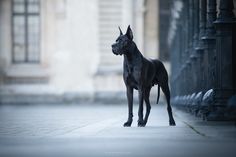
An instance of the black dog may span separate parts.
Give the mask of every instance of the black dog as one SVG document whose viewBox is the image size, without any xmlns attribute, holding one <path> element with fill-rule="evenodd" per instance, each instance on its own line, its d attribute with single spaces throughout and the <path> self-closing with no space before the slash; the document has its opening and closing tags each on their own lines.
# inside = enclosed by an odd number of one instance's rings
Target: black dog
<svg viewBox="0 0 236 157">
<path fill-rule="evenodd" d="M 153 85 L 158 85 L 158 91 L 157 104 L 159 100 L 160 86 L 166 97 L 167 101 L 167 109 L 169 117 L 169 125 L 175 126 L 175 122 L 172 114 L 172 110 L 170 104 L 170 93 L 168 83 L 168 75 L 166 70 L 162 62 L 158 60 L 148 60 L 141 54 L 136 45 L 133 41 L 133 34 L 129 25 L 126 34 L 124 35 L 119 27 L 120 32 L 120 36 L 117 38 L 116 43 L 112 44 L 112 50 L 115 55 L 124 55 L 123 70 L 123 78 L 127 89 L 128 109 L 128 121 L 124 123 L 124 126 L 127 127 L 131 126 L 133 119 L 133 89 L 138 90 L 139 100 L 139 106 L 138 115 L 139 117 L 138 122 L 138 126 L 143 127 L 145 126 L 148 120 L 149 115 L 151 108 L 149 100 L 150 91 Z M 143 120 L 143 99 L 146 104 L 146 114 Z"/>
</svg>

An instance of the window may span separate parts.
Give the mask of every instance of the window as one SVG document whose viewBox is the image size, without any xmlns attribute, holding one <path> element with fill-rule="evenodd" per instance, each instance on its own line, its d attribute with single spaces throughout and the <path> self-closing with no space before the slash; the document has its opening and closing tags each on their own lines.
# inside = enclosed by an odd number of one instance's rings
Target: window
<svg viewBox="0 0 236 157">
<path fill-rule="evenodd" d="M 40 4 L 39 0 L 13 0 L 12 3 L 12 62 L 15 63 L 39 63 L 40 61 Z"/>
</svg>

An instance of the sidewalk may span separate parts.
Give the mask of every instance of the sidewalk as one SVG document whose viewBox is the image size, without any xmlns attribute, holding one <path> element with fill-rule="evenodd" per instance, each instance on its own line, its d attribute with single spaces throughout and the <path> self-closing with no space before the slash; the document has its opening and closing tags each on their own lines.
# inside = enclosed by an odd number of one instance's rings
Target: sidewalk
<svg viewBox="0 0 236 157">
<path fill-rule="evenodd" d="M 27 106 L 0 106 L 0 156 L 17 156 L 28 157 L 45 156 L 49 157 L 54 156 L 65 156 L 88 157 L 92 156 L 97 157 L 116 157 L 120 156 L 125 157 L 169 157 L 220 156 L 232 157 L 236 155 L 236 127 L 230 122 L 205 122 L 189 114 L 173 108 L 177 126 L 173 127 L 168 126 L 168 118 L 166 108 L 164 104 L 153 105 L 148 124 L 145 128 L 141 128 L 137 127 L 137 106 L 134 107 L 134 120 L 131 128 L 126 128 L 122 127 L 127 117 L 127 105 L 107 105 L 87 104 L 85 105 L 53 105 L 49 106 L 45 105 Z"/>
</svg>

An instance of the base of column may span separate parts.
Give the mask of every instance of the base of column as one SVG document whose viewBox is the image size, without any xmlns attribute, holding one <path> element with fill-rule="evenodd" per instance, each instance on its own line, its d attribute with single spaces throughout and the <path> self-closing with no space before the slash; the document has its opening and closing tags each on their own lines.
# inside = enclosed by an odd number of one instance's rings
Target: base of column
<svg viewBox="0 0 236 157">
<path fill-rule="evenodd" d="M 233 95 L 233 90 L 231 89 L 210 89 L 204 94 L 200 109 L 201 116 L 204 120 L 211 121 L 226 121 L 233 120 L 228 111 L 227 110 L 228 107 L 227 106 L 228 99 Z"/>
<path fill-rule="evenodd" d="M 200 117 L 204 120 L 211 121 L 236 121 L 236 95 L 233 95 L 234 91 L 235 90 L 229 89 L 211 89 L 206 92 L 202 91 L 196 93 L 180 96 L 176 96 L 170 100 L 172 105 L 191 113 L 195 115 L 196 116 Z"/>
</svg>

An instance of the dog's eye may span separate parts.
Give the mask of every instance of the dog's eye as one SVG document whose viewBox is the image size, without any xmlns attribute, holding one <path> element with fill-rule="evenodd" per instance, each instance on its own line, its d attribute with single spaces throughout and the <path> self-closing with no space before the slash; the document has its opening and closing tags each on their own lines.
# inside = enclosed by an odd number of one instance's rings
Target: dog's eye
<svg viewBox="0 0 236 157">
<path fill-rule="evenodd" d="M 121 42 L 121 39 L 117 39 L 116 42 Z"/>
</svg>

